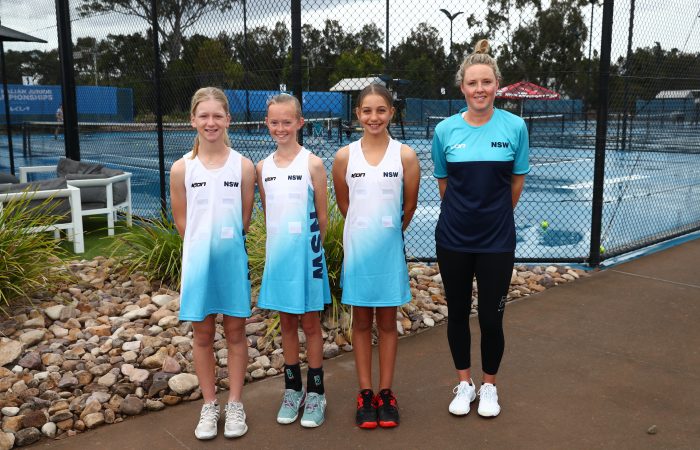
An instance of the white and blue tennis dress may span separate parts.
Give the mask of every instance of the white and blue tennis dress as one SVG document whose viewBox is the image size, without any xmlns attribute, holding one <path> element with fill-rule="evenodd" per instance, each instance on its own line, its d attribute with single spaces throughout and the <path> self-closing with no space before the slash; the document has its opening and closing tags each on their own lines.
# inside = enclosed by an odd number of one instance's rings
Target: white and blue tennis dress
<svg viewBox="0 0 700 450">
<path fill-rule="evenodd" d="M 344 227 L 344 260 L 342 280 L 342 302 L 349 305 L 365 307 L 380 307 L 399 306 L 409 301 L 411 297 L 405 254 L 402 228 L 403 210 L 403 167 L 401 159 L 401 142 L 391 139 L 381 162 L 375 167 L 366 162 L 359 140 L 350 144 L 348 165 L 345 180 L 349 189 L 349 204 Z"/>
<path fill-rule="evenodd" d="M 242 155 L 230 148 L 230 154 L 223 167 L 216 169 L 206 169 L 198 157 L 191 159 L 191 153 L 184 155 L 187 214 L 183 254 L 181 300 L 179 317 L 181 321 L 201 321 L 211 314 L 221 313 L 229 316 L 240 317 L 250 317 L 250 285 L 242 215 L 241 185 L 242 177 Z"/>
<path fill-rule="evenodd" d="M 286 168 L 281 168 L 276 165 L 272 153 L 263 162 L 261 175 L 265 196 L 266 231 L 267 235 L 265 266 L 257 304 L 258 307 L 293 314 L 301 314 L 312 311 L 321 311 L 331 300 L 325 256 L 314 201 L 314 191 L 309 168 L 310 151 L 302 147 L 292 162 Z"/>
</svg>

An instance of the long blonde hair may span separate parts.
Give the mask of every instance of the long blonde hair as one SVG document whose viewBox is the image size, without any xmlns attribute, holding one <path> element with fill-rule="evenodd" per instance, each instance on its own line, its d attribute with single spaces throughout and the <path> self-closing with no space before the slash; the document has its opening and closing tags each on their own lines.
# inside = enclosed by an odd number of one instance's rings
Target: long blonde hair
<svg viewBox="0 0 700 450">
<path fill-rule="evenodd" d="M 203 87 L 196 91 L 191 100 L 191 105 L 190 112 L 191 116 L 194 116 L 197 106 L 203 101 L 212 100 L 219 102 L 224 109 L 227 115 L 229 115 L 229 105 L 228 100 L 225 94 L 221 89 L 214 87 Z M 198 155 L 199 141 L 199 136 L 197 135 L 194 139 L 191 159 L 194 159 Z M 228 134 L 228 130 L 224 130 L 224 141 L 227 146 L 231 147 L 231 141 Z"/>
<path fill-rule="evenodd" d="M 500 81 L 502 77 L 495 58 L 494 58 L 488 54 L 490 47 L 488 40 L 482 39 L 477 42 L 475 46 L 474 52 L 465 57 L 458 70 L 455 77 L 456 86 L 461 86 L 466 69 L 474 65 L 481 64 L 489 66 L 493 71 L 497 81 Z"/>
</svg>

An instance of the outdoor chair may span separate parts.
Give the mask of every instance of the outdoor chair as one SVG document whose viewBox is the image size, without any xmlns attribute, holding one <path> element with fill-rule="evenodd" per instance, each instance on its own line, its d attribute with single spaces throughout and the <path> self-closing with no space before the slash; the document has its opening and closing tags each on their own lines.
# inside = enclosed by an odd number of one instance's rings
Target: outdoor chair
<svg viewBox="0 0 700 450">
<path fill-rule="evenodd" d="M 28 205 L 32 207 L 46 199 L 51 199 L 50 214 L 64 216 L 52 225 L 40 226 L 27 229 L 28 232 L 40 232 L 53 231 L 56 239 L 60 238 L 60 230 L 65 230 L 69 240 L 73 242 L 74 254 L 84 253 L 84 242 L 80 190 L 81 189 L 68 185 L 65 179 L 54 179 L 28 183 L 0 184 L 0 212 L 6 203 L 27 198 L 31 200 Z"/>
<path fill-rule="evenodd" d="M 126 209 L 127 226 L 132 226 L 131 181 L 132 174 L 121 170 L 108 168 L 98 164 L 75 161 L 67 158 L 61 158 L 57 165 L 25 167 L 19 169 L 21 182 L 26 182 L 30 173 L 56 173 L 59 178 L 65 179 L 67 184 L 80 189 L 82 206 L 81 207 L 82 215 L 106 215 L 108 223 L 108 235 L 113 236 L 117 213 L 119 209 Z"/>
<path fill-rule="evenodd" d="M 19 183 L 19 179 L 13 175 L 4 173 L 0 173 L 0 187 L 7 186 L 11 184 Z"/>
</svg>

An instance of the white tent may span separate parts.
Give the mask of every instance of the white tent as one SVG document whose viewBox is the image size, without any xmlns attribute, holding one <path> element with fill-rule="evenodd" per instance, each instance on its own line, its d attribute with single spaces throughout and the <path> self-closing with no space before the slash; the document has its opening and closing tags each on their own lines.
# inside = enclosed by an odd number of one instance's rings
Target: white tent
<svg viewBox="0 0 700 450">
<path fill-rule="evenodd" d="M 700 97 L 700 90 L 663 90 L 658 93 L 655 97 L 657 99 L 680 99 L 689 98 Z"/>
<path fill-rule="evenodd" d="M 329 91 L 334 92 L 346 92 L 359 91 L 369 85 L 374 83 L 379 84 L 386 86 L 386 84 L 381 78 L 377 77 L 362 77 L 360 78 L 346 78 L 342 79 L 329 89 Z"/>
</svg>

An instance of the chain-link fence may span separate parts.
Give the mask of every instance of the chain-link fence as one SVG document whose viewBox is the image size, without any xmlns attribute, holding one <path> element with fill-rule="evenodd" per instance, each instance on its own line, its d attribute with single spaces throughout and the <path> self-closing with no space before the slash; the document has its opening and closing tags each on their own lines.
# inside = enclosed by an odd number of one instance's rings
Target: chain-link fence
<svg viewBox="0 0 700 450">
<path fill-rule="evenodd" d="M 518 243 L 517 258 L 522 261 L 596 261 L 700 228 L 700 91 L 700 29 L 698 5 L 690 0 L 663 3 L 646 0 L 614 3 L 591 0 L 534 1 L 526 0 L 443 1 L 439 4 L 414 0 L 301 0 L 300 28 L 295 29 L 294 7 L 282 0 L 148 1 L 69 0 L 81 158 L 132 171 L 135 213 L 149 217 L 159 214 L 161 197 L 160 180 L 167 186 L 167 167 L 189 150 L 194 134 L 189 123 L 189 97 L 200 86 L 214 85 L 226 90 L 234 123 L 229 131 L 236 149 L 258 162 L 275 148 L 262 122 L 268 97 L 283 90 L 301 97 L 307 124 L 303 131 L 304 144 L 324 160 L 329 171 L 337 149 L 362 136 L 353 112 L 358 91 L 370 82 L 384 83 L 393 91 L 397 113 L 390 132 L 417 152 L 422 170 L 419 206 L 405 239 L 409 257 L 435 259 L 433 232 L 441 206 L 430 155 L 434 125 L 467 105 L 453 78 L 459 64 L 479 38 L 488 38 L 503 75 L 501 88 L 526 80 L 523 97 L 497 99 L 496 106 L 522 116 L 529 127 L 532 170 L 515 213 Z M 61 100 L 56 34 L 61 35 L 53 0 L 31 2 L 45 25 L 26 23 L 22 30 L 50 41 L 45 46 L 26 51 L 27 44 L 7 44 L 7 69 L 14 128 L 22 131 L 23 144 L 15 162 L 17 166 L 51 163 L 69 152 L 57 128 L 55 112 Z M 152 9 L 158 6 L 161 118 L 157 112 Z M 158 121 L 163 123 L 164 174 L 159 169 Z M 4 25 L 12 26 L 6 18 L 22 17 L 6 2 L 0 6 Z M 34 89 L 52 93 L 51 100 L 29 101 Z M 543 100 L 537 85 L 556 93 Z M 9 168 L 5 151 L 0 154 L 0 169 Z M 301 45 L 295 48 L 292 37 L 300 36 Z M 609 77 L 600 71 L 609 64 Z M 596 164 L 605 171 L 596 177 Z M 35 86 L 20 86 L 23 79 Z"/>
</svg>

